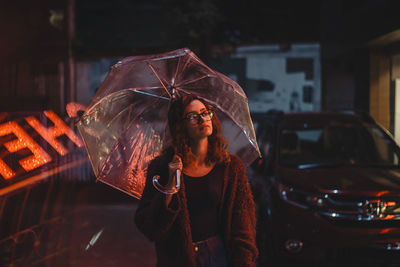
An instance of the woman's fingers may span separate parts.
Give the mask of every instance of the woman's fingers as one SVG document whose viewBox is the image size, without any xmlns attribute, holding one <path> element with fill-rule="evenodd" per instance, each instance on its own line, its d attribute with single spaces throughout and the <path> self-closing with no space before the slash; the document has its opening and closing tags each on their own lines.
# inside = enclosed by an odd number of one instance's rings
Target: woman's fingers
<svg viewBox="0 0 400 267">
<path fill-rule="evenodd" d="M 176 171 L 177 170 L 178 170 L 182 171 L 183 167 L 183 165 L 182 161 L 180 157 L 176 155 L 175 154 L 171 162 L 168 164 L 170 173 L 172 173 Z"/>
<path fill-rule="evenodd" d="M 174 171 L 178 169 L 182 171 L 183 165 L 182 161 L 180 157 L 176 155 L 175 154 L 172 160 L 169 164 L 169 166 L 170 170 Z"/>
<path fill-rule="evenodd" d="M 169 180 L 168 185 L 170 185 L 174 186 L 178 183 L 177 179 L 175 179 L 178 174 L 175 172 L 179 169 L 182 173 L 183 165 L 182 161 L 180 157 L 176 155 L 175 154 L 172 160 L 168 165 L 169 171 Z"/>
</svg>

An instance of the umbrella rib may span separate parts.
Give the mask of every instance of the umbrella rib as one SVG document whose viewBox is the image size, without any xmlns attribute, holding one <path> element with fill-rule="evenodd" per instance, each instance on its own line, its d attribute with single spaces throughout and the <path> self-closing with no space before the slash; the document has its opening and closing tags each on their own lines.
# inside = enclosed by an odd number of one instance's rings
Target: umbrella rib
<svg viewBox="0 0 400 267">
<path fill-rule="evenodd" d="M 196 79 L 194 79 L 188 82 L 182 83 L 184 84 L 177 85 L 177 87 L 181 87 L 182 88 L 183 86 L 191 84 L 199 81 L 203 79 L 205 79 L 209 77 L 216 77 L 214 76 L 210 76 L 209 74 L 205 74 L 205 75 Z M 234 93 L 236 93 L 240 95 L 242 97 L 246 99 L 247 97 L 241 93 L 236 90 L 234 90 Z M 219 78 L 217 79 L 223 80 L 217 75 L 215 76 Z"/>
<path fill-rule="evenodd" d="M 164 84 L 161 80 L 160 78 L 154 69 L 152 65 L 148 62 L 146 62 L 149 66 L 160 82 L 165 90 L 171 99 L 172 97 L 172 96 Z"/>
<path fill-rule="evenodd" d="M 179 68 L 181 64 L 182 57 L 180 57 L 178 61 L 178 62 L 175 72 L 172 83 L 173 86 L 175 86 L 175 82 L 177 77 Z"/>
<path fill-rule="evenodd" d="M 119 94 L 124 91 L 129 91 L 146 95 L 162 99 L 166 100 L 170 100 L 171 99 L 162 96 L 156 95 L 150 94 L 152 93 L 145 92 L 132 88 L 127 88 L 110 94 L 100 99 L 85 111 L 85 114 L 89 114 L 91 110 L 92 110 L 99 104 L 104 101 L 104 99 L 110 98 L 117 94 Z M 158 89 L 155 87 L 151 88 L 154 89 Z M 149 89 L 151 89 L 150 87 Z"/>
<path fill-rule="evenodd" d="M 206 74 L 206 75 L 203 76 L 196 79 L 191 80 L 183 84 L 178 85 L 181 86 L 191 84 L 203 79 L 208 78 L 206 77 L 210 77 L 210 76 Z"/>
<path fill-rule="evenodd" d="M 135 93 L 140 93 L 146 95 L 158 98 L 166 100 L 170 100 L 167 98 L 162 96 L 156 95 L 146 92 L 145 92 L 138 90 L 129 88 L 125 90 L 131 90 L 137 92 Z"/>
<path fill-rule="evenodd" d="M 138 93 L 146 95 L 153 97 L 157 97 L 156 98 L 165 100 L 169 101 L 169 99 L 165 97 L 160 96 L 156 96 L 146 92 L 136 91 L 133 92 Z M 119 117 L 118 116 L 124 112 L 125 112 L 125 109 L 122 110 L 116 114 L 112 120 L 107 124 L 107 127 L 115 120 Z M 140 116 L 142 114 L 138 114 L 136 117 Z M 130 106 L 133 104 L 128 105 Z"/>
<path fill-rule="evenodd" d="M 199 62 L 193 57 L 192 53 L 189 53 L 189 57 L 192 61 L 193 60 L 197 61 L 198 64 Z M 188 65 L 190 60 L 187 60 L 182 68 L 183 69 L 185 69 L 187 65 Z M 201 62 L 200 63 L 202 66 Z"/>
</svg>

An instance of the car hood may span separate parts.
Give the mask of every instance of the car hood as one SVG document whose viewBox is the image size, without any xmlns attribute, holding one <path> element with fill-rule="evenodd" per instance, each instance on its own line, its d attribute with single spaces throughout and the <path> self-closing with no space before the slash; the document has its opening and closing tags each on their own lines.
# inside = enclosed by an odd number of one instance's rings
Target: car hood
<svg viewBox="0 0 400 267">
<path fill-rule="evenodd" d="M 310 192 L 352 194 L 374 196 L 391 195 L 400 193 L 400 169 L 367 168 L 347 167 L 339 167 L 341 168 L 317 169 L 302 169 L 282 168 L 277 171 L 278 178 L 283 184 Z"/>
</svg>

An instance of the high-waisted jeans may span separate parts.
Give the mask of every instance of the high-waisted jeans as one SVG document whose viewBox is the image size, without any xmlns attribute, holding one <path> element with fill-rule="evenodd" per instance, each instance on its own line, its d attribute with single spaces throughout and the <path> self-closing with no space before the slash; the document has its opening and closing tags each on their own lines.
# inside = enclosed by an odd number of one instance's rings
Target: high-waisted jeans
<svg viewBox="0 0 400 267">
<path fill-rule="evenodd" d="M 228 267 L 228 265 L 226 253 L 222 238 L 219 236 L 214 236 L 205 240 L 193 243 L 195 251 L 197 263 L 198 267 Z"/>
</svg>

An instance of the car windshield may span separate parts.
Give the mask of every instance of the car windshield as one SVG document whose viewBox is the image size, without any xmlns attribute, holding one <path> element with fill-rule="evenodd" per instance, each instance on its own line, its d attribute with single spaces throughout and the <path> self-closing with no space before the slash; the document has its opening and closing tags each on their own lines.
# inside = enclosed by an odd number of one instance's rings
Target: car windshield
<svg viewBox="0 0 400 267">
<path fill-rule="evenodd" d="M 398 167 L 399 159 L 398 148 L 395 142 L 377 126 L 370 124 L 357 124 L 335 123 L 320 127 L 309 127 L 305 124 L 303 128 L 299 129 L 283 129 L 280 133 L 279 160 L 282 165 L 299 168 L 310 168 L 331 167 L 347 165 L 365 165 L 373 167 Z"/>
</svg>

